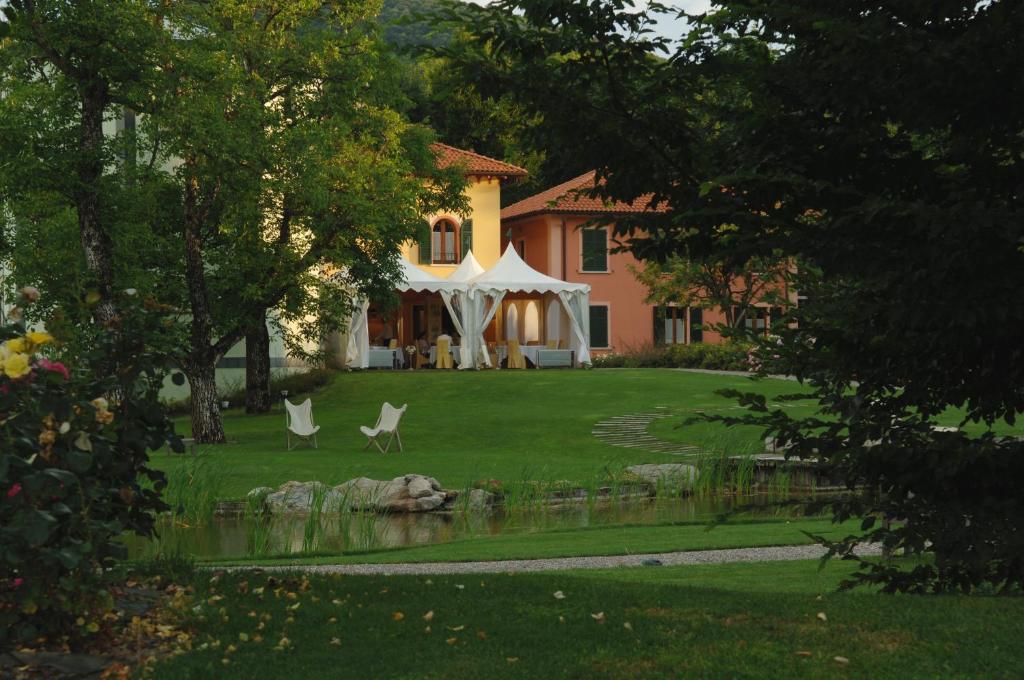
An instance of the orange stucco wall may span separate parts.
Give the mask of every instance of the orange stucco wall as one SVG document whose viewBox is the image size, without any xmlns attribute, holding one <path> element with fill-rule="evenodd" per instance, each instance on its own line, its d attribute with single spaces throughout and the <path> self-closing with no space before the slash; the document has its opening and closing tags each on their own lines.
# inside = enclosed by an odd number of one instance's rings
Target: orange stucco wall
<svg viewBox="0 0 1024 680">
<path fill-rule="evenodd" d="M 645 302 L 647 291 L 630 269 L 630 265 L 639 268 L 643 266 L 630 253 L 609 253 L 607 272 L 583 272 L 582 267 L 582 235 L 579 227 L 588 221 L 589 216 L 555 215 L 541 215 L 502 223 L 503 248 L 511 241 L 518 249 L 522 244 L 527 264 L 536 269 L 551 276 L 572 282 L 585 283 L 591 286 L 590 305 L 607 305 L 609 309 L 609 348 L 593 348 L 596 353 L 629 351 L 654 342 L 654 306 Z M 725 321 L 720 310 L 704 310 L 702 323 L 705 327 Z M 720 334 L 704 329 L 703 342 L 721 343 Z M 615 245 L 609 241 L 609 250 Z"/>
</svg>

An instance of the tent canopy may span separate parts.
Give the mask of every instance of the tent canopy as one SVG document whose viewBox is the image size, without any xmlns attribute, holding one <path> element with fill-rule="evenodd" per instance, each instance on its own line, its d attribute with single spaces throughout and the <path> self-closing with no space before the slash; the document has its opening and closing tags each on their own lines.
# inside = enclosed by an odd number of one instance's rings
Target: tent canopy
<svg viewBox="0 0 1024 680">
<path fill-rule="evenodd" d="M 522 260 L 510 242 L 505 252 L 493 268 L 469 280 L 472 287 L 490 293 L 494 291 L 547 293 L 578 292 L 590 293 L 590 286 L 585 284 L 566 282 L 546 275 L 533 269 Z"/>
<path fill-rule="evenodd" d="M 458 267 L 445 281 L 456 283 L 467 283 L 472 279 L 484 273 L 484 269 L 479 263 L 473 254 L 471 250 L 469 250 L 461 263 Z"/>
<path fill-rule="evenodd" d="M 421 269 L 403 257 L 400 257 L 400 267 L 402 274 L 401 283 L 396 287 L 398 291 L 403 292 L 411 291 L 416 292 L 429 292 L 436 293 L 442 290 L 449 290 L 458 289 L 457 285 L 435 276 Z"/>
</svg>

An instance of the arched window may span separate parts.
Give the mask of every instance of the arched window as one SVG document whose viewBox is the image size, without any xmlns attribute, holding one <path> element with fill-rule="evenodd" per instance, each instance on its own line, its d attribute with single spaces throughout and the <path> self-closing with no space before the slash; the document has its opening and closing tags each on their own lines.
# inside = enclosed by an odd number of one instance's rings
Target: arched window
<svg viewBox="0 0 1024 680">
<path fill-rule="evenodd" d="M 459 252 L 458 227 L 453 221 L 442 219 L 437 221 L 433 227 L 431 244 L 433 264 L 455 264 L 459 262 Z"/>
</svg>

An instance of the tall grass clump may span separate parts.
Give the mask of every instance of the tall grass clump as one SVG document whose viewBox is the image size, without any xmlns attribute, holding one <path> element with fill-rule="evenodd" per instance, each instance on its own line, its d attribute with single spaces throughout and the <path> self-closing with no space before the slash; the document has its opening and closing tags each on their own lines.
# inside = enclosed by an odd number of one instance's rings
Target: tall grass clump
<svg viewBox="0 0 1024 680">
<path fill-rule="evenodd" d="M 187 526 L 203 526 L 214 517 L 224 484 L 226 473 L 221 463 L 207 453 L 184 459 L 183 463 L 167 472 L 167 485 L 164 491 L 164 500 L 170 506 L 172 515 L 178 523 Z"/>
</svg>

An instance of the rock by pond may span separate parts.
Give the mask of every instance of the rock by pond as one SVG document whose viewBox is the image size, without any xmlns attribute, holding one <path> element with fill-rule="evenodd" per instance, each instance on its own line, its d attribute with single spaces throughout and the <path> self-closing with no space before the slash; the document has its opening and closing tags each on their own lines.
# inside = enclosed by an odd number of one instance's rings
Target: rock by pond
<svg viewBox="0 0 1024 680">
<path fill-rule="evenodd" d="M 277 488 L 259 487 L 249 492 L 248 499 L 263 498 L 263 509 L 272 514 L 302 514 L 311 512 L 317 505 L 323 512 L 334 512 L 343 509 L 399 513 L 425 512 L 442 508 L 453 503 L 459 494 L 454 491 L 444 490 L 436 479 L 418 474 L 407 474 L 388 481 L 375 480 L 363 477 L 347 481 L 332 488 L 318 481 L 303 482 L 289 481 Z"/>
<path fill-rule="evenodd" d="M 633 474 L 647 482 L 654 485 L 663 484 L 691 487 L 697 476 L 697 468 L 693 465 L 678 463 L 670 463 L 668 464 L 640 464 L 627 467 L 626 471 Z"/>
</svg>

